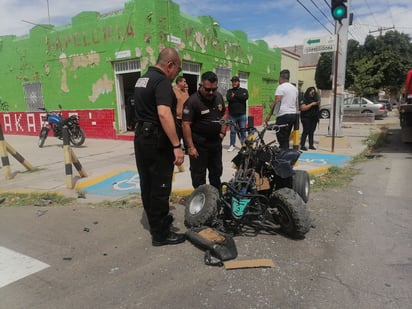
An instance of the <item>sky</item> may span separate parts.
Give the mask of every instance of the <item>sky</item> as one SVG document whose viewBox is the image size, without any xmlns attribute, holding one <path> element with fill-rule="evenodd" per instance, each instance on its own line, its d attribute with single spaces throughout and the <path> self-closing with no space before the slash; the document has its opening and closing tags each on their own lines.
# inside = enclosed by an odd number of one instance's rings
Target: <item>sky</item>
<svg viewBox="0 0 412 309">
<path fill-rule="evenodd" d="M 306 38 L 320 37 L 327 36 L 334 33 L 334 23 L 329 9 L 330 0 L 254 0 L 250 1 L 240 0 L 172 0 L 180 5 L 181 11 L 193 16 L 212 16 L 225 30 L 243 30 L 251 41 L 264 39 L 270 47 L 285 47 L 303 44 Z M 83 11 L 95 11 L 101 13 L 106 13 L 124 8 L 125 0 L 0 0 L 0 35 L 15 35 L 19 36 L 27 34 L 32 27 L 37 24 L 51 24 L 57 26 L 70 24 L 72 17 Z M 369 34 L 376 36 L 390 29 L 395 29 L 400 32 L 408 34 L 412 39 L 412 0 L 352 0 L 350 12 L 354 13 L 353 25 L 349 27 L 349 39 L 354 39 L 363 44 L 365 37 Z M 153 1 L 151 0 L 135 0 L 139 1 Z"/>
</svg>

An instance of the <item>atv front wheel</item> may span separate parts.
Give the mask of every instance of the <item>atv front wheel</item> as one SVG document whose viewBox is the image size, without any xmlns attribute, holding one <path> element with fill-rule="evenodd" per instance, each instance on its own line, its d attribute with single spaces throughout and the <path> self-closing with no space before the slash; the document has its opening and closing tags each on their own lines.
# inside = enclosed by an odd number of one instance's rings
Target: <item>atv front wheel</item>
<svg viewBox="0 0 412 309">
<path fill-rule="evenodd" d="M 304 238 L 305 234 L 309 231 L 311 222 L 310 221 L 310 217 L 306 205 L 298 193 L 293 190 L 289 188 L 282 188 L 275 191 L 273 195 L 273 202 L 270 207 L 277 207 L 278 213 L 273 215 L 277 217 L 273 219 L 280 224 L 282 230 L 289 236 L 295 239 L 300 239 Z"/>
<path fill-rule="evenodd" d="M 187 204 L 185 210 L 185 220 L 184 222 L 187 228 L 202 226 L 210 226 L 217 215 L 218 206 L 219 192 L 216 188 L 208 184 L 204 184 L 195 189 L 190 196 Z"/>
<path fill-rule="evenodd" d="M 310 187 L 310 181 L 309 176 L 307 172 L 303 170 L 295 170 L 295 174 L 293 176 L 293 189 L 298 193 L 305 203 L 307 203 L 309 199 Z"/>
</svg>

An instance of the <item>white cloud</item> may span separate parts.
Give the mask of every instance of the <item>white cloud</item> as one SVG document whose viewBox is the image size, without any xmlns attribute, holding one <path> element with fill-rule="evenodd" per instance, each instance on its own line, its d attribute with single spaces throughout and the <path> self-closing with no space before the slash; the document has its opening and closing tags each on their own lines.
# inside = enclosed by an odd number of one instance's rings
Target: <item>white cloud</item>
<svg viewBox="0 0 412 309">
<path fill-rule="evenodd" d="M 299 28 L 294 28 L 289 30 L 286 34 L 271 34 L 262 38 L 267 42 L 270 47 L 284 47 L 296 45 L 303 45 L 305 39 L 312 37 L 320 37 L 329 35 L 329 33 L 325 30 L 320 29 L 315 31 Z"/>
<path fill-rule="evenodd" d="M 218 20 L 222 27 L 228 30 L 243 30 L 251 40 L 263 39 L 267 41 L 270 46 L 288 46 L 301 44 L 305 38 L 330 35 L 327 31 L 295 1 L 279 1 L 257 0 L 250 1 L 228 0 L 224 1 L 218 0 L 173 0 L 180 5 L 181 10 L 192 16 L 209 15 Z M 0 35 L 26 35 L 35 24 L 48 24 L 48 14 L 47 3 L 49 3 L 50 19 L 52 24 L 59 26 L 70 22 L 72 17 L 83 11 L 96 11 L 102 13 L 122 9 L 128 0 L 65 0 L 1 0 L 0 21 Z M 391 0 L 353 1 L 354 25 L 349 28 L 354 37 L 362 43 L 366 35 L 380 27 L 390 27 L 394 25 L 398 31 L 412 35 L 412 26 L 410 19 L 412 4 L 411 0 Z M 330 13 L 324 1 L 316 1 L 324 14 L 323 16 L 315 8 L 309 0 L 302 0 L 305 6 L 318 16 L 320 22 L 324 24 L 333 32 L 333 28 L 328 22 L 325 14 L 331 21 Z M 154 1 L 152 0 L 129 0 L 130 1 Z"/>
</svg>

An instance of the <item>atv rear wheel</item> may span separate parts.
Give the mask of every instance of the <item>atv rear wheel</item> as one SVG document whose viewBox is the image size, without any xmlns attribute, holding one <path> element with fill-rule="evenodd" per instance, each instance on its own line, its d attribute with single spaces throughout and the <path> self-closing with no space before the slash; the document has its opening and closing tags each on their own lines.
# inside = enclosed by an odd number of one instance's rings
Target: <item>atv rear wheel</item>
<svg viewBox="0 0 412 309">
<path fill-rule="evenodd" d="M 294 190 L 298 193 L 305 203 L 307 203 L 309 199 L 310 187 L 310 181 L 309 176 L 307 172 L 302 170 L 295 170 L 295 173 L 293 177 L 293 190 Z"/>
<path fill-rule="evenodd" d="M 218 209 L 219 191 L 214 187 L 208 184 L 200 186 L 194 190 L 190 196 L 187 204 L 185 210 L 185 220 L 184 222 L 187 228 L 193 227 L 202 226 L 210 226 L 217 215 Z"/>
<path fill-rule="evenodd" d="M 282 230 L 289 236 L 295 239 L 300 239 L 304 238 L 305 234 L 309 231 L 311 222 L 310 221 L 310 217 L 306 205 L 298 193 L 293 190 L 289 188 L 282 188 L 275 191 L 273 195 L 274 196 L 273 203 L 270 207 L 277 207 L 278 213 L 273 215 L 276 216 L 275 221 L 279 222 Z"/>
</svg>

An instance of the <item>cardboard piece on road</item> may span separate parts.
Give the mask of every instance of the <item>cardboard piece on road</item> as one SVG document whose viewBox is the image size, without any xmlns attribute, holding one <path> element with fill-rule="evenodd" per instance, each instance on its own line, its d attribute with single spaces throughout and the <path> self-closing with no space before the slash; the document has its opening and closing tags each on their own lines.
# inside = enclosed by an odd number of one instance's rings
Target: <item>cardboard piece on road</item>
<svg viewBox="0 0 412 309">
<path fill-rule="evenodd" d="M 253 259 L 253 260 L 233 261 L 227 261 L 223 263 L 225 267 L 225 269 L 235 269 L 250 268 L 275 267 L 274 262 L 270 259 Z"/>
</svg>

